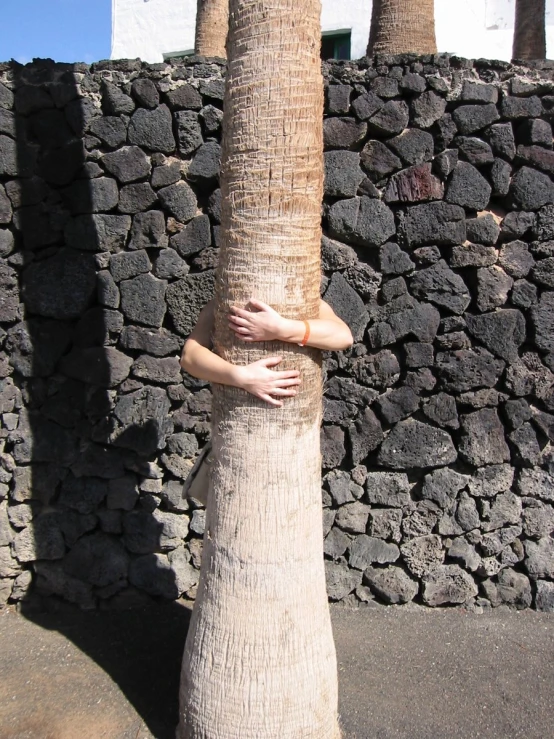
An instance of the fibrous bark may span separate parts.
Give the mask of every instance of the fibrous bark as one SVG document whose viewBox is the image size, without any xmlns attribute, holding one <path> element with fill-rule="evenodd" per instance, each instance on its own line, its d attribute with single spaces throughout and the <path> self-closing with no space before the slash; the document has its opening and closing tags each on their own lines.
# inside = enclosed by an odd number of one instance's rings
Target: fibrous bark
<svg viewBox="0 0 554 739">
<path fill-rule="evenodd" d="M 371 24 L 367 55 L 372 56 L 378 53 L 387 53 L 391 54 L 410 53 L 425 54 L 437 52 L 434 15 L 434 0 L 373 0 Z"/>
<path fill-rule="evenodd" d="M 197 0 L 197 8 L 195 42 L 195 54 L 206 56 L 226 57 L 226 42 L 228 30 L 229 0 Z"/>
<path fill-rule="evenodd" d="M 533 60 L 546 58 L 545 0 L 516 0 L 514 40 L 513 44 L 512 57 L 519 60 Z"/>
<path fill-rule="evenodd" d="M 201 578 L 182 663 L 178 739 L 338 739 L 336 659 L 327 602 L 323 561 L 320 464 L 321 378 L 320 352 L 287 344 L 239 345 L 226 323 L 230 304 L 243 305 L 254 295 L 288 317 L 307 319 L 318 316 L 320 272 L 320 214 L 323 180 L 322 149 L 322 81 L 320 73 L 320 0 L 231 0 L 222 166 L 222 246 L 216 281 L 215 351 L 234 364 L 247 364 L 270 354 L 284 357 L 280 368 L 299 368 L 303 379 L 300 393 L 275 409 L 234 387 L 214 386 L 212 425 L 215 463 L 208 499 Z"/>
</svg>

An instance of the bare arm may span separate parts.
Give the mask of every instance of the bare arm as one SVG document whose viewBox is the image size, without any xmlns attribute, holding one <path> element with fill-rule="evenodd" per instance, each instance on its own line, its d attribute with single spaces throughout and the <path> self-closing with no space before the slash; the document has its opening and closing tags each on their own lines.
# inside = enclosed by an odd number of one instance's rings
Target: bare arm
<svg viewBox="0 0 554 739">
<path fill-rule="evenodd" d="M 253 310 L 237 308 L 232 309 L 233 313 L 229 318 L 229 324 L 236 336 L 246 342 L 279 340 L 294 343 L 302 343 L 307 333 L 306 323 L 301 320 L 285 319 L 268 305 L 255 299 L 251 299 L 247 305 Z M 354 341 L 349 327 L 339 318 L 325 301 L 321 300 L 320 305 L 319 318 L 308 320 L 309 332 L 306 345 L 329 351 L 337 351 L 345 349 L 351 346 Z"/>
<path fill-rule="evenodd" d="M 275 371 L 270 368 L 279 364 L 281 357 L 268 357 L 254 363 L 243 366 L 233 365 L 217 355 L 211 349 L 211 336 L 214 320 L 214 302 L 210 301 L 203 309 L 194 328 L 184 345 L 180 364 L 189 374 L 207 381 L 241 388 L 274 406 L 283 406 L 282 398 L 295 395 L 300 381 L 299 372 L 294 370 L 288 371 Z"/>
</svg>

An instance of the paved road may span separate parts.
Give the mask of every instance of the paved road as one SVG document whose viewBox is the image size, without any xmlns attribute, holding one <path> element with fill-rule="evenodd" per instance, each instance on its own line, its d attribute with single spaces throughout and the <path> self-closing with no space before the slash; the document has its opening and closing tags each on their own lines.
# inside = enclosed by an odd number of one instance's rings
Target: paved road
<svg viewBox="0 0 554 739">
<path fill-rule="evenodd" d="M 554 615 L 531 612 L 495 612 L 478 615 L 459 610 L 428 610 L 417 608 L 370 608 L 353 611 L 336 607 L 332 611 L 339 667 L 341 721 L 345 739 L 483 739 L 549 739 L 553 736 L 554 696 Z M 160 607 L 129 611 L 80 612 L 68 607 L 57 613 L 30 612 L 21 616 L 11 607 L 0 611 L 0 739 L 174 739 L 180 659 L 189 618 L 189 610 L 175 603 Z"/>
</svg>

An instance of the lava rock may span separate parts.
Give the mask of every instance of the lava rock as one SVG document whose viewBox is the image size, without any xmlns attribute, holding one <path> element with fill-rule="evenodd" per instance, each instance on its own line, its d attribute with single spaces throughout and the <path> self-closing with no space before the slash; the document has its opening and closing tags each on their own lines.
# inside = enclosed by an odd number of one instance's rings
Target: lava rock
<svg viewBox="0 0 554 739">
<path fill-rule="evenodd" d="M 411 104 L 411 118 L 414 126 L 425 129 L 429 128 L 437 121 L 441 119 L 446 109 L 446 100 L 441 97 L 431 90 L 423 93 L 414 99 Z"/>
<path fill-rule="evenodd" d="M 384 105 L 383 101 L 374 92 L 368 91 L 355 99 L 351 106 L 357 118 L 363 121 L 365 121 L 377 113 Z"/>
<path fill-rule="evenodd" d="M 407 104 L 401 100 L 388 100 L 380 110 L 369 118 L 367 125 L 370 131 L 382 136 L 389 136 L 401 133 L 408 125 L 409 119 L 409 109 Z"/>
<path fill-rule="evenodd" d="M 537 304 L 532 307 L 530 312 L 531 322 L 534 332 L 534 341 L 536 346 L 540 349 L 544 351 L 550 352 L 554 351 L 554 292 L 544 291 L 541 296 Z"/>
<path fill-rule="evenodd" d="M 417 577 L 420 577 L 440 566 L 444 560 L 445 553 L 439 536 L 435 535 L 424 535 L 426 536 L 416 537 L 401 545 L 401 551 L 402 557 L 411 573 Z"/>
<path fill-rule="evenodd" d="M 184 158 L 198 149 L 203 143 L 201 124 L 198 113 L 190 110 L 177 112 L 175 115 L 177 126 L 177 138 L 179 154 Z"/>
<path fill-rule="evenodd" d="M 417 129 L 407 129 L 399 135 L 389 140 L 388 144 L 403 161 L 409 165 L 415 165 L 429 161 L 433 158 L 434 150 L 434 141 L 432 135 L 427 132 Z"/>
<path fill-rule="evenodd" d="M 64 233 L 66 244 L 74 249 L 79 249 L 87 251 L 103 251 L 116 252 L 125 247 L 132 219 L 127 215 L 94 214 L 92 215 L 82 215 L 68 220 Z"/>
<path fill-rule="evenodd" d="M 386 242 L 395 232 L 394 216 L 391 210 L 384 204 L 379 201 L 364 197 L 358 197 L 350 199 L 339 201 L 332 206 L 329 211 L 329 230 L 332 237 L 354 244 L 362 246 L 377 247 Z"/>
<path fill-rule="evenodd" d="M 465 211 L 461 207 L 443 202 L 437 202 L 419 205 L 408 208 L 402 226 L 403 233 L 408 244 L 411 248 L 428 244 L 449 245 L 462 244 L 466 239 Z"/>
<path fill-rule="evenodd" d="M 470 134 L 479 131 L 496 122 L 500 118 L 495 104 L 491 103 L 483 105 L 464 105 L 455 109 L 452 115 L 460 133 L 464 135 Z"/>
<path fill-rule="evenodd" d="M 496 358 L 487 350 L 480 348 L 475 349 L 451 351 L 437 354 L 436 361 L 436 366 L 438 370 L 442 388 L 447 391 L 462 392 L 481 387 L 494 387 L 503 371 L 506 364 L 501 360 Z"/>
<path fill-rule="evenodd" d="M 516 152 L 516 147 L 512 124 L 510 123 L 493 124 L 485 133 L 486 136 L 492 148 L 495 153 L 506 158 L 510 161 L 514 159 Z"/>
<path fill-rule="evenodd" d="M 495 158 L 490 174 L 490 179 L 494 196 L 501 197 L 508 195 L 510 189 L 512 170 L 511 166 L 506 162 L 499 158 Z"/>
<path fill-rule="evenodd" d="M 324 156 L 325 172 L 325 194 L 329 196 L 338 197 L 352 197 L 356 195 L 359 186 L 365 176 L 360 167 L 360 157 L 359 153 L 346 151 L 333 151 L 325 152 Z"/>
<path fill-rule="evenodd" d="M 105 154 L 101 161 L 110 174 L 114 175 L 120 182 L 125 183 L 131 182 L 149 176 L 151 168 L 150 161 L 139 147 L 133 146 L 125 146 L 112 153 Z"/>
<path fill-rule="evenodd" d="M 354 539 L 350 545 L 349 558 L 349 565 L 355 569 L 364 570 L 373 563 L 385 564 L 386 563 L 395 562 L 400 556 L 400 551 L 397 545 L 393 543 L 388 543 L 379 538 L 371 537 L 363 534 Z"/>
<path fill-rule="evenodd" d="M 378 455 L 378 464 L 395 469 L 423 468 L 443 466 L 456 460 L 457 454 L 449 434 L 444 431 L 412 419 L 400 422 L 394 427 L 382 445 Z"/>
<path fill-rule="evenodd" d="M 518 207 L 526 211 L 533 211 L 538 210 L 548 203 L 554 202 L 554 185 L 548 175 L 537 171 L 528 167 L 524 166 L 513 177 L 510 189 L 511 196 Z"/>
<path fill-rule="evenodd" d="M 520 311 L 511 309 L 503 309 L 496 312 L 473 316 L 468 314 L 466 318 L 466 323 L 471 334 L 481 343 L 494 354 L 509 362 L 514 361 L 518 356 L 518 349 L 525 340 L 526 336 L 526 325 L 524 317 Z"/>
<path fill-rule="evenodd" d="M 485 408 L 461 417 L 462 435 L 459 447 L 460 455 L 468 462 L 478 467 L 488 464 L 499 464 L 510 459 L 510 453 L 504 435 L 504 430 L 496 410 L 489 408 Z"/>
<path fill-rule="evenodd" d="M 462 278 L 451 270 L 443 259 L 424 270 L 416 272 L 411 281 L 411 291 L 414 295 L 446 308 L 456 314 L 462 314 L 471 301 L 470 293 Z"/>
<path fill-rule="evenodd" d="M 540 98 L 535 96 L 527 98 L 523 98 L 512 96 L 504 96 L 501 102 L 500 109 L 502 118 L 510 120 L 516 120 L 524 118 L 538 118 L 542 112 L 542 106 Z"/>
<path fill-rule="evenodd" d="M 159 103 L 159 93 L 154 83 L 149 79 L 144 79 L 138 78 L 133 81 L 131 88 L 131 94 L 138 104 L 150 109 L 154 109 Z"/>
<path fill-rule="evenodd" d="M 439 426 L 455 429 L 459 428 L 459 421 L 455 401 L 453 396 L 441 392 L 431 398 L 422 408 L 424 415 Z"/>
<path fill-rule="evenodd" d="M 367 476 L 365 484 L 367 496 L 371 505 L 381 505 L 399 508 L 403 508 L 411 505 L 410 492 L 411 486 L 406 474 L 394 472 L 370 472 Z"/>
<path fill-rule="evenodd" d="M 364 170 L 373 182 L 379 182 L 388 175 L 402 168 L 402 162 L 384 143 L 375 140 L 371 140 L 367 142 L 362 151 L 360 157 L 361 164 Z"/>
<path fill-rule="evenodd" d="M 457 565 L 441 565 L 424 576 L 424 588 L 422 596 L 423 600 L 427 605 L 434 606 L 442 605 L 446 603 L 464 603 L 478 594 L 478 588 L 471 576 Z"/>
<path fill-rule="evenodd" d="M 363 581 L 370 587 L 371 591 L 387 603 L 393 605 L 399 605 L 412 601 L 417 594 L 419 589 L 417 581 L 412 579 L 399 567 L 393 567 L 379 568 L 369 567 L 364 571 Z"/>
<path fill-rule="evenodd" d="M 113 412 L 114 417 L 118 423 L 110 436 L 111 444 L 135 451 L 138 455 L 147 456 L 154 454 L 158 450 L 164 448 L 167 437 L 171 430 L 171 423 L 168 417 L 171 405 L 165 390 L 159 387 L 145 386 L 133 392 L 120 396 L 115 405 Z"/>
<path fill-rule="evenodd" d="M 167 289 L 167 307 L 176 329 L 182 336 L 188 336 L 196 323 L 200 311 L 213 296 L 214 286 L 214 271 L 206 271 L 198 274 L 191 274 L 169 285 Z"/>
<path fill-rule="evenodd" d="M 122 310 L 128 320 L 148 326 L 161 327 L 166 310 L 165 297 L 167 283 L 163 280 L 158 279 L 150 274 L 143 274 L 131 279 L 122 281 L 120 285 Z"/>
<path fill-rule="evenodd" d="M 431 163 L 425 163 L 410 168 L 394 175 L 390 180 L 384 196 L 385 202 L 419 202 L 429 200 L 440 200 L 443 196 L 444 192 L 444 188 L 440 180 L 431 172 Z"/>
<path fill-rule="evenodd" d="M 524 565 L 530 577 L 534 580 L 546 578 L 550 579 L 554 578 L 554 539 L 550 537 L 543 537 L 536 542 L 529 540 L 524 541 L 525 555 Z"/>
<path fill-rule="evenodd" d="M 114 179 L 105 177 L 100 177 L 92 180 L 77 180 L 71 186 L 61 191 L 62 196 L 70 210 L 72 214 L 87 213 L 97 213 L 103 211 L 108 211 L 117 206 L 119 199 L 119 194 L 116 181 Z"/>
<path fill-rule="evenodd" d="M 181 181 L 173 185 L 158 190 L 157 194 L 162 204 L 175 218 L 184 223 L 190 221 L 196 213 L 197 205 L 195 194 L 187 183 Z"/>
<path fill-rule="evenodd" d="M 187 178 L 198 185 L 204 187 L 211 187 L 217 180 L 219 176 L 221 157 L 221 147 L 217 142 L 209 141 L 201 146 L 196 152 L 187 171 Z"/>
<path fill-rule="evenodd" d="M 500 251 L 499 258 L 499 264 L 509 275 L 515 278 L 521 278 L 526 276 L 535 263 L 533 256 L 529 253 L 528 245 L 524 242 L 516 240 L 517 241 L 511 241 L 503 245 Z"/>
<path fill-rule="evenodd" d="M 148 182 L 142 182 L 124 186 L 121 190 L 120 195 L 119 208 L 120 212 L 133 214 L 148 209 L 156 202 L 157 198 L 156 194 Z"/>
<path fill-rule="evenodd" d="M 483 210 L 488 205 L 492 191 L 491 187 L 487 181 L 478 171 L 475 167 L 466 162 L 459 162 L 454 171 L 446 192 L 446 201 L 469 209 L 478 210 Z"/>
<path fill-rule="evenodd" d="M 507 300 L 508 294 L 513 285 L 513 279 L 505 273 L 503 269 L 496 265 L 479 269 L 477 272 L 477 296 L 476 300 L 477 306 L 480 311 L 488 311 L 505 304 Z"/>
<path fill-rule="evenodd" d="M 419 398 L 415 392 L 409 387 L 402 387 L 392 390 L 384 395 L 380 396 L 377 402 L 380 412 L 386 422 L 392 424 L 397 422 L 406 418 L 416 411 L 419 406 Z"/>
<path fill-rule="evenodd" d="M 367 124 L 357 122 L 351 118 L 345 117 L 343 118 L 337 117 L 326 119 L 323 124 L 324 149 L 350 149 L 354 148 L 365 138 L 367 131 Z"/>
<path fill-rule="evenodd" d="M 129 124 L 128 135 L 129 143 L 154 151 L 170 153 L 175 150 L 176 144 L 172 128 L 172 120 L 171 113 L 166 105 L 162 104 L 153 110 L 149 110 L 142 108 L 138 109 L 132 116 Z"/>
<path fill-rule="evenodd" d="M 362 581 L 362 572 L 349 569 L 347 565 L 325 561 L 325 567 L 327 594 L 331 600 L 341 600 L 354 590 Z"/>
<path fill-rule="evenodd" d="M 131 250 L 139 250 L 152 247 L 162 247 L 167 245 L 167 238 L 165 235 L 165 221 L 164 214 L 160 211 L 153 210 L 142 213 L 135 214 L 133 218 L 130 239 L 128 247 Z"/>
</svg>

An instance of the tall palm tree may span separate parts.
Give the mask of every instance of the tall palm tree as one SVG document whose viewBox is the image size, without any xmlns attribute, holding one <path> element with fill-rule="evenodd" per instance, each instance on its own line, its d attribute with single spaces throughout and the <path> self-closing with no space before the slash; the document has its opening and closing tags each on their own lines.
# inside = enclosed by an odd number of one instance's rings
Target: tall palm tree
<svg viewBox="0 0 554 739">
<path fill-rule="evenodd" d="M 226 57 L 226 43 L 228 28 L 229 6 L 229 0 L 197 0 L 196 30 L 195 37 L 195 54 L 206 56 Z"/>
<path fill-rule="evenodd" d="M 388 53 L 392 54 L 411 53 L 425 54 L 437 52 L 434 13 L 434 0 L 373 0 L 371 24 L 367 55 L 372 56 L 377 53 Z"/>
<path fill-rule="evenodd" d="M 281 408 L 272 407 L 236 388 L 214 385 L 212 422 L 215 463 L 208 497 L 203 557 L 198 594 L 185 647 L 181 677 L 178 739 L 338 739 L 336 658 L 327 601 L 322 546 L 320 429 L 322 393 L 320 351 L 287 344 L 239 344 L 228 327 L 228 308 L 256 296 L 286 316 L 308 319 L 318 316 L 320 273 L 320 211 L 322 196 L 322 80 L 320 70 L 320 0 L 231 0 L 222 166 L 222 245 L 216 284 L 215 352 L 236 364 L 250 363 L 270 354 L 283 356 L 281 368 L 299 368 L 302 375 L 302 390 Z"/>
<path fill-rule="evenodd" d="M 513 42 L 512 58 L 522 60 L 546 59 L 545 1 L 546 0 L 516 0 L 514 41 Z"/>
</svg>

